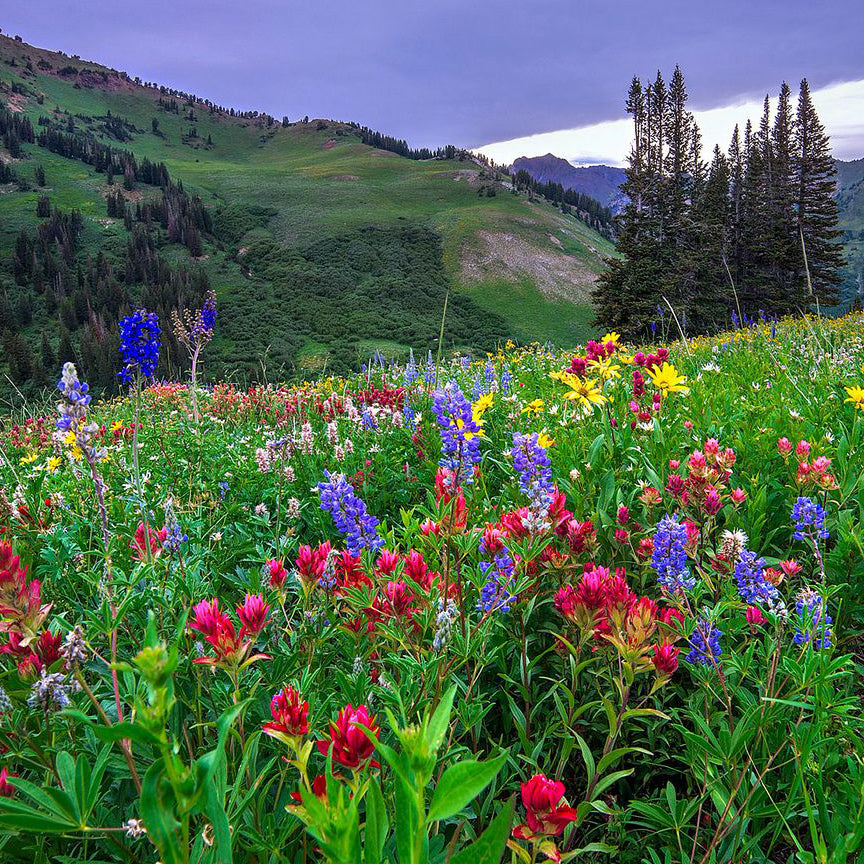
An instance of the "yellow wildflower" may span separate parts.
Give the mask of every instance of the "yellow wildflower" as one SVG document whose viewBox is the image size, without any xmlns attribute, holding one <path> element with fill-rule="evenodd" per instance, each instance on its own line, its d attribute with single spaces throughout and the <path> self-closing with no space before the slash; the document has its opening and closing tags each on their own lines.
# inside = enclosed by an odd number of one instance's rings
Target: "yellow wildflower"
<svg viewBox="0 0 864 864">
<path fill-rule="evenodd" d="M 593 360 L 589 362 L 589 366 L 603 381 L 612 380 L 620 377 L 620 367 L 612 361 L 611 357 L 600 360 Z"/>
<path fill-rule="evenodd" d="M 45 468 L 49 473 L 56 473 L 62 463 L 62 459 L 57 456 L 53 456 L 48 459 L 46 463 Z"/>
<path fill-rule="evenodd" d="M 124 424 L 118 420 L 111 424 L 110 431 L 112 434 L 122 429 Z"/>
<path fill-rule="evenodd" d="M 618 344 L 621 337 L 619 333 L 612 331 L 613 332 L 606 333 L 602 339 L 600 343 L 604 345 L 610 342 L 616 345 Z"/>
<path fill-rule="evenodd" d="M 845 388 L 848 398 L 844 401 L 847 403 L 852 403 L 854 407 L 864 412 L 864 388 L 857 385 Z"/>
<path fill-rule="evenodd" d="M 591 407 L 594 405 L 603 405 L 607 400 L 595 380 L 590 379 L 584 380 L 568 373 L 563 373 L 562 380 L 570 387 L 570 391 L 564 395 L 565 399 L 578 402 L 585 407 Z"/>
<path fill-rule="evenodd" d="M 537 440 L 537 444 L 544 449 L 548 449 L 554 445 L 554 439 L 549 438 L 544 431 L 538 434 Z"/>
<path fill-rule="evenodd" d="M 674 366 L 668 363 L 664 362 L 661 368 L 655 364 L 649 372 L 649 375 L 654 386 L 661 391 L 664 396 L 668 396 L 671 393 L 689 393 L 689 389 L 685 387 L 686 377 L 679 375 Z"/>
<path fill-rule="evenodd" d="M 521 413 L 529 413 L 538 414 L 542 412 L 544 405 L 544 400 L 537 398 L 528 403 L 523 409 Z"/>
<path fill-rule="evenodd" d="M 27 465 L 32 463 L 38 460 L 39 456 L 37 452 L 32 452 L 21 458 L 20 463 L 22 465 Z"/>
</svg>

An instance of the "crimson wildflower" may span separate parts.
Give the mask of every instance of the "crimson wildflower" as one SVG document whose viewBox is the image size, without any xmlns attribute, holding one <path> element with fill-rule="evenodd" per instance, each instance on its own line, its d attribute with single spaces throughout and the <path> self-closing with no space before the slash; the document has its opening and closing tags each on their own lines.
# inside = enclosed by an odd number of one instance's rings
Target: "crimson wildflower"
<svg viewBox="0 0 864 864">
<path fill-rule="evenodd" d="M 302 701 L 299 693 L 292 686 L 287 686 L 275 694 L 271 701 L 271 714 L 274 721 L 263 724 L 263 733 L 291 744 L 290 739 L 298 738 L 308 734 L 308 715 L 309 707 L 307 701 Z"/>
<path fill-rule="evenodd" d="M 375 746 L 359 727 L 363 726 L 371 730 L 376 738 L 380 737 L 380 730 L 376 723 L 375 717 L 370 714 L 366 706 L 360 705 L 355 709 L 349 704 L 339 713 L 335 723 L 331 721 L 329 739 L 317 741 L 317 746 L 320 753 L 326 756 L 333 745 L 333 762 L 352 770 L 358 770 L 364 767 L 372 757 Z"/>
<path fill-rule="evenodd" d="M 521 783 L 521 799 L 525 808 L 527 825 L 517 825 L 512 834 L 517 838 L 530 840 L 540 837 L 553 837 L 561 834 L 566 826 L 577 819 L 577 812 L 565 803 L 561 806 L 566 790 L 563 783 L 550 780 L 542 774 L 536 774 L 526 783 Z"/>
</svg>

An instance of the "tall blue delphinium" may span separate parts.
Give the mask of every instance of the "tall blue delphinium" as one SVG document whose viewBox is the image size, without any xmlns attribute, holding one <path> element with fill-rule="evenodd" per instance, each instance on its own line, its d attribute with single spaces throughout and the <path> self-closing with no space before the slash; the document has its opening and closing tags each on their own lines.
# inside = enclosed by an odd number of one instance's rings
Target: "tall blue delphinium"
<svg viewBox="0 0 864 864">
<path fill-rule="evenodd" d="M 794 522 L 794 536 L 796 540 L 801 541 L 809 539 L 816 543 L 821 539 L 828 539 L 829 533 L 825 528 L 826 511 L 822 506 L 808 497 L 799 497 L 792 509 L 791 517 Z"/>
<path fill-rule="evenodd" d="M 684 659 L 692 665 L 703 665 L 718 666 L 722 651 L 719 640 L 723 634 L 712 621 L 702 618 L 698 623 L 689 640 L 690 651 Z"/>
<path fill-rule="evenodd" d="M 157 315 L 141 309 L 120 321 L 120 350 L 124 365 L 119 377 L 126 383 L 133 383 L 139 374 L 144 378 L 152 378 L 158 368 L 161 331 Z"/>
<path fill-rule="evenodd" d="M 427 386 L 431 386 L 436 381 L 436 372 L 435 363 L 433 359 L 431 349 L 427 353 L 426 367 L 424 375 L 424 381 Z"/>
<path fill-rule="evenodd" d="M 406 393 L 405 399 L 403 404 L 402 413 L 404 423 L 406 427 L 413 430 L 416 426 L 416 413 L 408 398 L 408 394 Z"/>
<path fill-rule="evenodd" d="M 519 476 L 519 488 L 529 499 L 529 524 L 525 526 L 530 532 L 539 533 L 549 528 L 548 511 L 554 491 L 550 458 L 548 452 L 539 442 L 539 437 L 537 433 L 526 435 L 514 433 L 512 450 L 514 467 Z"/>
<path fill-rule="evenodd" d="M 800 592 L 796 601 L 796 629 L 793 639 L 794 643 L 800 645 L 810 644 L 816 650 L 826 649 L 831 647 L 833 617 L 824 612 L 824 602 L 822 596 L 811 589 L 805 589 Z"/>
<path fill-rule="evenodd" d="M 657 573 L 657 581 L 663 588 L 673 593 L 692 590 L 696 582 L 696 578 L 690 575 L 686 550 L 687 536 L 687 528 L 678 521 L 678 517 L 666 515 L 658 524 L 654 539 L 654 550 L 652 556 L 652 565 Z"/>
<path fill-rule="evenodd" d="M 779 614 L 785 612 L 785 606 L 777 589 L 765 579 L 766 562 L 751 551 L 744 549 L 741 553 L 735 569 L 735 577 L 737 582 L 739 594 L 744 601 L 751 605 L 766 606 L 772 613 Z"/>
<path fill-rule="evenodd" d="M 505 368 L 501 376 L 501 390 L 506 396 L 510 393 L 512 382 L 512 373 L 509 368 Z"/>
<path fill-rule="evenodd" d="M 495 381 L 495 371 L 493 363 L 492 364 L 491 360 L 487 362 L 485 369 L 485 381 L 488 389 L 490 389 Z"/>
<path fill-rule="evenodd" d="M 134 383 L 135 403 L 135 417 L 132 448 L 134 476 L 137 495 L 145 528 L 145 537 L 150 537 L 150 522 L 145 501 L 139 463 L 139 453 L 138 432 L 140 424 L 140 386 L 142 378 L 152 378 L 158 368 L 161 330 L 156 314 L 141 309 L 120 321 L 121 346 L 120 351 L 125 366 L 119 375 L 125 383 Z M 150 544 L 145 542 L 145 553 L 148 564 L 152 563 Z"/>
<path fill-rule="evenodd" d="M 499 612 L 504 613 L 508 612 L 515 598 L 511 591 L 514 582 L 515 562 L 506 548 L 495 555 L 492 562 L 482 561 L 479 566 L 486 578 L 477 606 L 478 610 L 484 613 Z"/>
<path fill-rule="evenodd" d="M 379 520 L 367 512 L 366 505 L 356 494 L 344 475 L 324 471 L 328 481 L 319 483 L 318 487 L 321 500 L 321 510 L 329 511 L 339 531 L 345 536 L 347 549 L 352 556 L 359 556 L 363 548 L 367 548 L 374 553 L 384 544 L 377 532 Z"/>
<path fill-rule="evenodd" d="M 480 428 L 474 420 L 472 407 L 456 383 L 451 382 L 434 393 L 432 410 L 440 431 L 442 442 L 442 456 L 440 465 L 453 473 L 456 487 L 463 482 L 470 483 L 472 479 L 472 467 L 480 462 L 478 438 L 481 433 Z"/>
</svg>

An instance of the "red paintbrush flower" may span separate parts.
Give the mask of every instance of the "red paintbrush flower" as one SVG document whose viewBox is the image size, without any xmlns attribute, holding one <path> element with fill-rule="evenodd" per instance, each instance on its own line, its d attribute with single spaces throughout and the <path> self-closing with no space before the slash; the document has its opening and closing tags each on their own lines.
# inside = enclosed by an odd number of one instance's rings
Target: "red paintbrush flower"
<svg viewBox="0 0 864 864">
<path fill-rule="evenodd" d="M 521 783 L 521 798 L 526 811 L 527 825 L 517 825 L 513 832 L 516 838 L 531 840 L 537 837 L 552 837 L 560 835 L 568 824 L 575 821 L 577 817 L 576 811 L 565 804 L 560 806 L 566 791 L 563 783 L 553 781 L 541 774 L 537 774 L 526 783 Z"/>
<path fill-rule="evenodd" d="M 292 744 L 291 740 L 308 734 L 308 715 L 309 707 L 307 701 L 300 701 L 300 694 L 289 686 L 284 688 L 274 695 L 271 701 L 271 712 L 273 722 L 263 724 L 264 733 Z"/>
<path fill-rule="evenodd" d="M 352 770 L 358 770 L 366 765 L 372 757 L 375 748 L 372 742 L 357 726 L 363 726 L 371 730 L 377 739 L 380 735 L 380 730 L 376 724 L 374 716 L 370 715 L 365 705 L 359 705 L 356 710 L 349 704 L 339 714 L 335 723 L 330 723 L 330 739 L 317 741 L 317 746 L 320 753 L 326 756 L 333 745 L 333 762 Z"/>
</svg>

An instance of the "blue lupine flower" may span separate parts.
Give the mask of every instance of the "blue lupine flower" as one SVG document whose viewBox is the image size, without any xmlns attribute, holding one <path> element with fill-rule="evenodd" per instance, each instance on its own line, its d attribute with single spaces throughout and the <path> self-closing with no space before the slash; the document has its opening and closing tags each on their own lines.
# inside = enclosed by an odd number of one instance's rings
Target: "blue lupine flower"
<svg viewBox="0 0 864 864">
<path fill-rule="evenodd" d="M 778 604 L 782 605 L 779 593 L 775 587 L 766 581 L 764 574 L 766 562 L 751 551 L 744 549 L 741 553 L 739 561 L 735 569 L 735 576 L 738 586 L 738 593 L 744 601 L 751 605 L 764 604 L 773 612 L 777 608 Z"/>
<path fill-rule="evenodd" d="M 460 361 L 461 367 L 463 371 L 467 371 L 470 367 L 471 361 L 470 356 L 461 356 Z"/>
<path fill-rule="evenodd" d="M 496 611 L 507 613 L 515 598 L 510 592 L 514 582 L 515 564 L 509 552 L 505 548 L 495 556 L 492 562 L 481 562 L 479 566 L 486 578 L 477 606 L 478 610 L 484 613 L 490 613 Z"/>
<path fill-rule="evenodd" d="M 432 357 L 431 348 L 427 353 L 426 370 L 424 376 L 425 385 L 431 385 L 435 381 L 436 373 L 435 364 Z"/>
<path fill-rule="evenodd" d="M 58 414 L 57 429 L 66 432 L 73 430 L 77 431 L 86 413 L 86 407 L 90 404 L 91 398 L 87 384 L 79 381 L 75 364 L 68 362 L 63 365 L 61 380 L 56 384 L 63 400 L 57 404 Z"/>
<path fill-rule="evenodd" d="M 224 500 L 230 488 L 229 482 L 225 481 L 221 481 L 218 485 L 219 489 L 220 499 Z"/>
<path fill-rule="evenodd" d="M 697 626 L 689 640 L 691 650 L 684 659 L 692 665 L 709 665 L 714 666 L 719 665 L 719 661 L 722 654 L 722 650 L 719 643 L 719 639 L 723 634 L 712 622 L 703 618 L 699 620 Z"/>
<path fill-rule="evenodd" d="M 120 321 L 120 334 L 121 342 L 120 349 L 124 364 L 124 368 L 119 374 L 124 383 L 131 383 L 139 372 L 146 378 L 151 378 L 158 367 L 161 330 L 157 315 L 142 309 Z"/>
<path fill-rule="evenodd" d="M 336 474 L 325 471 L 328 481 L 319 483 L 318 487 L 321 500 L 321 509 L 330 512 L 337 528 L 346 537 L 346 547 L 352 556 L 359 556 L 362 549 L 367 548 L 374 553 L 383 546 L 383 540 L 377 533 L 379 520 L 367 512 L 365 503 L 355 494 L 353 489 L 343 474 Z"/>
<path fill-rule="evenodd" d="M 408 428 L 413 429 L 416 427 L 416 412 L 406 397 L 402 410 L 403 419 L 405 424 Z"/>
<path fill-rule="evenodd" d="M 525 435 L 514 433 L 512 450 L 515 469 L 519 476 L 519 489 L 530 498 L 529 507 L 532 513 L 546 515 L 554 491 L 550 458 L 547 450 L 538 443 L 538 434 Z"/>
<path fill-rule="evenodd" d="M 410 386 L 416 379 L 418 375 L 418 371 L 413 352 L 413 347 L 409 352 L 409 360 L 404 373 L 404 382 L 405 386 Z"/>
<path fill-rule="evenodd" d="M 792 509 L 791 517 L 795 524 L 794 539 L 801 541 L 809 538 L 816 542 L 817 538 L 828 539 L 829 533 L 825 528 L 826 511 L 822 506 L 808 497 L 799 497 Z"/>
<path fill-rule="evenodd" d="M 505 395 L 510 393 L 512 381 L 512 374 L 509 368 L 506 368 L 501 376 L 501 387 L 502 391 Z"/>
<path fill-rule="evenodd" d="M 491 361 L 487 361 L 485 369 L 485 380 L 487 385 L 491 385 L 495 379 L 495 372 L 494 367 Z"/>
<path fill-rule="evenodd" d="M 809 589 L 805 589 L 800 593 L 796 602 L 796 629 L 793 639 L 794 643 L 800 645 L 811 644 L 815 650 L 831 647 L 833 617 L 824 613 L 824 599 L 817 593 Z"/>
<path fill-rule="evenodd" d="M 686 550 L 687 528 L 678 521 L 678 517 L 672 517 L 665 515 L 658 524 L 654 539 L 654 550 L 652 556 L 652 565 L 657 573 L 657 582 L 664 588 L 673 593 L 692 590 L 696 583 L 696 578 L 690 575 Z"/>
<path fill-rule="evenodd" d="M 364 408 L 361 417 L 361 422 L 364 428 L 368 430 L 373 430 L 377 428 L 377 425 L 371 411 L 367 408 Z"/>
<path fill-rule="evenodd" d="M 480 462 L 478 439 L 481 429 L 474 421 L 472 407 L 456 383 L 451 381 L 443 388 L 434 393 L 432 411 L 438 424 L 442 440 L 442 458 L 439 465 L 452 471 L 456 475 L 455 482 L 457 486 L 462 482 L 471 483 L 472 467 Z"/>
<path fill-rule="evenodd" d="M 183 533 L 177 517 L 173 502 L 173 498 L 170 497 L 165 500 L 164 507 L 166 536 L 163 542 L 163 548 L 175 554 L 179 552 L 183 544 L 188 542 L 188 536 Z"/>
</svg>

